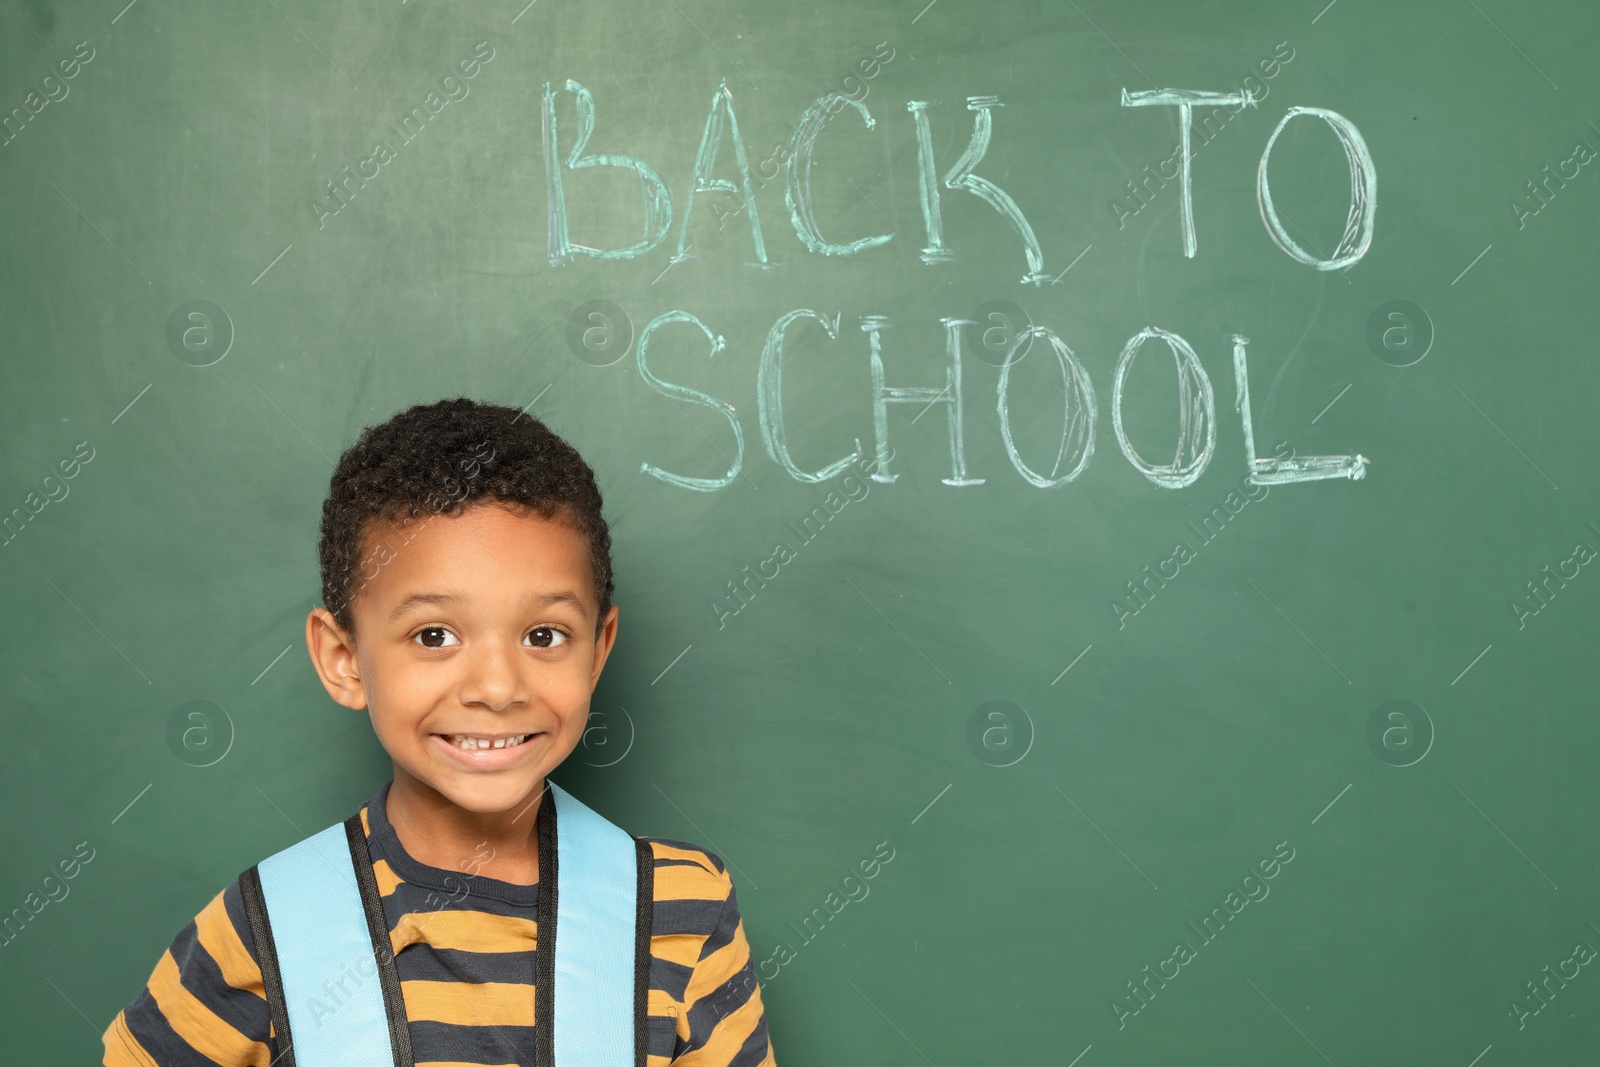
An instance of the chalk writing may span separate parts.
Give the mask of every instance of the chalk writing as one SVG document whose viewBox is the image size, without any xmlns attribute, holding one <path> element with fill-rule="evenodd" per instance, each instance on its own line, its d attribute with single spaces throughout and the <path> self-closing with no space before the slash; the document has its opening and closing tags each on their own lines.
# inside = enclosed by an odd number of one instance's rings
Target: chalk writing
<svg viewBox="0 0 1600 1067">
<path fill-rule="evenodd" d="M 607 260 L 632 259 L 647 253 L 664 239 L 672 223 L 671 198 L 667 186 L 653 167 L 638 158 L 608 154 L 589 156 L 583 154 L 593 132 L 595 121 L 595 107 L 592 94 L 577 81 L 568 80 L 562 90 L 552 91 L 549 83 L 545 83 L 542 108 L 544 153 L 548 194 L 548 246 L 550 263 L 559 265 L 580 254 Z M 570 239 L 564 175 L 565 171 L 604 166 L 633 169 L 640 179 L 644 205 L 642 223 L 644 236 L 638 243 L 619 249 L 598 249 L 575 243 Z M 571 92 L 576 98 L 577 134 L 565 157 L 561 156 L 555 97 L 560 91 Z"/>
<path fill-rule="evenodd" d="M 1169 182 L 1177 181 L 1182 173 L 1186 176 L 1181 187 L 1187 193 L 1190 187 L 1184 162 L 1193 159 L 1203 145 L 1210 144 L 1235 117 L 1248 107 L 1255 107 L 1270 94 L 1270 82 L 1295 56 L 1295 50 L 1284 41 L 1274 46 L 1273 56 L 1257 61 L 1261 76 L 1246 74 L 1240 83 L 1241 92 L 1226 95 L 1239 97 L 1239 104 L 1214 107 L 1192 127 L 1205 138 L 1202 143 L 1191 147 L 1191 139 L 1181 135 L 1171 155 L 1155 163 L 1155 173 L 1149 163 L 1138 172 L 1142 177 L 1126 182 L 1127 199 L 1110 198 L 1108 206 L 1122 230 L 1128 219 L 1138 215 Z M 1182 208 L 1185 255 L 1193 257 L 1192 203 L 1186 198 Z M 1191 106 L 1189 110 L 1180 109 L 1180 117 L 1186 133 L 1194 121 Z M 1123 106 L 1137 106 L 1126 93 Z M 1130 94 L 1136 97 L 1150 94 Z"/>
<path fill-rule="evenodd" d="M 715 334 L 700 320 L 688 312 L 674 310 L 659 316 L 651 321 L 640 334 L 636 352 L 637 365 L 641 376 L 651 388 L 669 398 L 677 397 L 719 412 L 728 420 L 734 433 L 736 454 L 727 473 L 721 478 L 709 478 L 681 475 L 666 471 L 647 462 L 642 463 L 640 470 L 670 484 L 699 491 L 712 491 L 726 486 L 737 476 L 743 464 L 744 450 L 744 437 L 737 415 L 731 406 L 695 389 L 661 381 L 647 367 L 647 349 L 652 335 L 659 327 L 672 323 L 685 323 L 697 327 L 711 344 L 707 357 L 715 357 L 725 346 L 724 338 Z"/>
<path fill-rule="evenodd" d="M 1318 270 L 1342 270 L 1364 258 L 1373 239 L 1377 191 L 1376 170 L 1369 148 L 1353 121 L 1327 108 L 1298 106 L 1288 108 L 1269 136 L 1258 163 L 1256 202 L 1271 240 L 1287 255 Z M 629 155 L 583 155 L 595 123 L 594 97 L 579 83 L 569 80 L 556 92 L 546 83 L 543 104 L 544 159 L 548 191 L 550 259 L 557 266 L 580 254 L 607 260 L 631 260 L 647 253 L 663 241 L 673 221 L 672 200 L 666 183 L 648 162 Z M 996 95 L 977 95 L 965 100 L 975 119 L 967 146 L 941 177 L 936 164 L 928 110 L 937 105 L 924 99 L 907 102 L 917 147 L 916 174 L 925 239 L 920 255 L 924 263 L 935 266 L 956 256 L 945 235 L 942 190 L 965 190 L 991 206 L 1020 238 L 1028 269 L 1023 282 L 1041 285 L 1047 276 L 1041 243 L 1023 211 L 1009 193 L 975 171 L 990 149 L 994 128 L 993 111 L 1003 105 Z M 1329 259 L 1305 250 L 1288 233 L 1273 198 L 1270 179 L 1271 151 L 1289 122 L 1300 116 L 1326 123 L 1345 153 L 1351 181 L 1346 228 Z M 785 151 L 772 153 L 756 171 L 762 184 L 777 176 L 764 170 L 779 154 L 785 157 L 785 200 L 794 230 L 807 251 L 826 256 L 853 256 L 887 243 L 892 235 L 879 233 L 842 242 L 824 237 L 815 215 L 811 183 L 817 138 L 831 119 L 852 107 L 869 132 L 878 124 L 864 102 L 866 92 L 832 92 L 821 96 L 804 110 Z M 643 194 L 642 240 L 624 248 L 596 249 L 570 241 L 564 172 L 598 165 L 632 169 L 639 177 Z M 1170 106 L 1179 110 L 1178 168 L 1173 176 L 1180 186 L 1184 256 L 1194 258 L 1198 248 L 1192 194 L 1193 127 L 1196 108 L 1211 110 L 1201 121 L 1209 141 L 1217 116 L 1256 106 L 1265 95 L 1265 84 L 1249 75 L 1238 90 L 1222 92 L 1168 88 L 1120 93 L 1125 107 Z M 753 197 L 754 185 L 734 115 L 732 100 L 725 83 L 717 89 L 691 172 L 688 200 L 703 192 L 735 193 L 751 224 L 758 267 L 769 267 Z M 555 96 L 568 91 L 576 97 L 577 134 L 570 148 L 563 150 L 556 117 Z M 710 177 L 724 133 L 733 141 L 739 181 Z M 1294 54 L 1283 55 L 1284 41 L 1272 58 L 1260 62 L 1275 74 Z M 686 226 L 672 258 L 679 261 L 689 245 Z"/>
<path fill-rule="evenodd" d="M 862 58 L 842 80 L 846 93 L 830 97 L 830 106 L 835 112 L 849 101 L 863 101 L 870 91 L 869 81 L 877 76 L 895 57 L 898 51 L 886 41 L 878 44 L 873 54 Z M 776 144 L 766 158 L 755 169 L 754 184 L 757 192 L 782 174 L 790 156 L 790 142 L 785 141 Z M 734 204 L 730 206 L 720 203 L 712 204 L 717 214 L 718 228 L 722 228 L 727 218 L 741 211 L 752 211 L 749 195 L 736 195 Z M 857 85 L 856 89 L 851 88 L 852 80 Z"/>
<path fill-rule="evenodd" d="M 1215 450 L 1216 414 L 1212 383 L 1193 347 L 1180 335 L 1150 325 L 1132 336 L 1122 350 L 1113 382 L 1112 411 L 1117 443 L 1128 462 L 1155 486 L 1170 489 L 1189 487 L 1205 470 Z M 986 479 L 969 475 L 965 449 L 962 339 L 975 321 L 963 318 L 940 318 L 946 337 L 944 380 L 920 386 L 887 385 L 882 335 L 891 324 L 884 315 L 865 315 L 859 324 L 867 339 L 875 461 L 870 478 L 892 484 L 899 476 L 890 470 L 889 404 L 915 404 L 922 411 L 944 404 L 952 474 L 942 482 L 955 487 L 982 485 Z M 1069 347 L 1046 326 L 1032 325 L 1014 335 L 1011 350 L 1043 337 L 1056 356 L 1065 384 L 1061 444 L 1048 475 L 1033 470 L 1017 452 L 1008 400 L 1013 357 L 1002 364 L 996 399 L 1002 439 L 1011 463 L 1027 482 L 1039 488 L 1059 488 L 1079 477 L 1092 458 L 1096 400 L 1090 378 Z M 1179 391 L 1178 443 L 1172 464 L 1151 464 L 1133 447 L 1122 421 L 1127 371 L 1143 345 L 1154 339 L 1167 345 L 1177 364 Z M 858 438 L 853 451 L 816 470 L 803 470 L 792 457 L 786 435 L 781 369 L 785 340 L 791 327 L 804 320 L 818 323 L 832 341 L 840 341 L 839 313 L 830 318 L 813 309 L 794 309 L 779 318 L 767 335 L 756 374 L 761 439 L 770 458 L 796 481 L 815 483 L 832 478 L 860 459 L 862 448 Z M 1248 383 L 1247 337 L 1233 336 L 1236 399 L 1246 450 L 1246 476 L 1254 485 L 1283 484 L 1335 478 L 1362 479 L 1369 460 L 1361 455 L 1257 457 Z M 636 355 L 641 376 L 657 392 L 716 410 L 730 423 L 736 448 L 727 473 L 715 479 L 669 473 L 645 462 L 642 471 L 676 486 L 710 492 L 728 486 L 742 471 L 745 437 L 734 407 L 700 390 L 661 381 L 647 366 L 647 351 L 653 331 L 672 322 L 696 326 L 711 344 L 710 357 L 724 350 L 725 340 L 689 311 L 675 309 L 653 319 L 640 336 Z"/>
<path fill-rule="evenodd" d="M 1295 259 L 1319 270 L 1341 270 L 1359 261 L 1370 247 L 1374 232 L 1377 187 L 1375 167 L 1368 148 L 1357 128 L 1346 117 L 1327 109 L 1297 106 L 1289 108 L 1269 137 L 1259 161 L 1257 183 L 1259 211 L 1275 243 Z M 1293 118 L 1301 115 L 1321 119 L 1334 131 L 1345 154 L 1350 176 L 1350 203 L 1346 226 L 1332 258 L 1326 260 L 1302 249 L 1284 229 L 1271 197 L 1268 174 L 1271 151 L 1279 136 Z"/>
<path fill-rule="evenodd" d="M 685 260 L 690 222 L 696 194 L 709 191 L 741 192 L 750 223 L 755 259 L 762 266 L 768 265 L 767 255 L 751 186 L 751 176 L 733 107 L 733 99 L 725 79 L 713 96 L 685 202 L 682 226 L 673 263 Z M 715 167 L 725 125 L 732 145 L 739 178 L 738 186 L 729 180 L 709 177 Z"/>
<path fill-rule="evenodd" d="M 975 113 L 973 132 L 966 149 L 941 179 L 945 188 L 965 190 L 985 201 L 1003 217 L 1022 239 L 1029 272 L 1021 280 L 1025 283 L 1040 284 L 1050 276 L 1043 269 L 1043 255 L 1033 229 L 1012 197 L 990 181 L 973 173 L 988 151 L 992 130 L 991 109 L 1002 106 L 998 96 L 975 96 L 967 98 L 967 108 Z M 934 181 L 935 169 L 930 125 L 927 116 L 928 102 L 912 101 L 906 105 L 914 120 L 918 146 L 919 184 L 923 217 L 928 243 L 921 253 L 923 261 L 931 265 L 953 259 L 953 252 L 944 244 L 939 185 Z"/>
</svg>

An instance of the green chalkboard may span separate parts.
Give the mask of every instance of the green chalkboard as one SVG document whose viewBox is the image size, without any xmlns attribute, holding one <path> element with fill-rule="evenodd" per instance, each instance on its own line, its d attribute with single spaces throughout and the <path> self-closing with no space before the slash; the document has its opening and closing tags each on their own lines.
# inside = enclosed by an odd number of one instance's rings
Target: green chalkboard
<svg viewBox="0 0 1600 1067">
<path fill-rule="evenodd" d="M 6 4 L 0 34 L 0 296 L 6 340 L 0 450 L 4 821 L 0 821 L 0 1057 L 9 1063 L 93 1063 L 103 1029 L 210 895 L 255 861 L 354 811 L 391 773 L 365 718 L 332 705 L 309 667 L 302 624 L 320 600 L 314 543 L 331 464 L 362 428 L 412 404 L 460 394 L 526 408 L 576 444 L 598 471 L 615 535 L 619 642 L 593 701 L 591 739 L 554 778 L 629 831 L 703 843 L 733 871 L 779 1063 L 957 1064 L 1005 1058 L 1061 1064 L 1588 1064 L 1600 1039 L 1597 723 L 1596 260 L 1600 207 L 1592 4 L 1183 2 L 501 3 L 47 4 Z M 853 895 L 844 880 L 884 841 L 895 857 Z"/>
</svg>

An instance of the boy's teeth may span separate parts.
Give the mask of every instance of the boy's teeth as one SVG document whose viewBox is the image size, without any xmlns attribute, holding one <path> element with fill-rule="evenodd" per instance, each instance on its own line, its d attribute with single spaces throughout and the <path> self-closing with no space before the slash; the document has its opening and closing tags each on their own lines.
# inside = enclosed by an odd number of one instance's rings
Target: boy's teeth
<svg viewBox="0 0 1600 1067">
<path fill-rule="evenodd" d="M 525 734 L 506 739 L 491 740 L 463 735 L 446 735 L 446 739 L 455 746 L 467 750 L 498 749 L 508 747 L 514 747 L 526 741 L 532 734 Z"/>
</svg>

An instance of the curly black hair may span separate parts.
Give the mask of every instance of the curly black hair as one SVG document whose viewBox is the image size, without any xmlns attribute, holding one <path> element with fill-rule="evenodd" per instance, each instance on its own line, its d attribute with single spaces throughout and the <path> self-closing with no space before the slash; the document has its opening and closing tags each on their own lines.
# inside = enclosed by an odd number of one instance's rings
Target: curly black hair
<svg viewBox="0 0 1600 1067">
<path fill-rule="evenodd" d="M 531 508 L 546 520 L 559 517 L 587 538 L 600 624 L 610 608 L 614 591 L 609 527 L 602 514 L 602 498 L 592 469 L 573 447 L 536 418 L 511 407 L 455 397 L 401 411 L 382 424 L 367 427 L 341 456 L 332 475 L 323 508 L 318 548 L 324 604 L 344 631 L 354 637 L 351 603 L 394 550 L 381 543 L 362 559 L 363 538 L 373 526 L 388 522 L 408 526 L 420 516 L 457 515 L 471 505 L 499 501 Z"/>
</svg>

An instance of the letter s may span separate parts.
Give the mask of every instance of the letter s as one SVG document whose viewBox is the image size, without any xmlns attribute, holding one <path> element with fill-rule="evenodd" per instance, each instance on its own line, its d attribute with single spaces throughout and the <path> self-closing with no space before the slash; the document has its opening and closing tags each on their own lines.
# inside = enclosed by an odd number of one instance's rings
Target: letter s
<svg viewBox="0 0 1600 1067">
<path fill-rule="evenodd" d="M 880 861 L 886 864 L 892 860 L 896 854 L 894 849 L 890 846 L 888 840 L 879 843 L 875 848 L 875 854 Z M 883 855 L 883 849 L 889 846 L 889 853 L 887 856 Z"/>
<path fill-rule="evenodd" d="M 641 471 L 673 485 L 694 490 L 708 492 L 720 489 L 731 483 L 741 472 L 744 453 L 744 440 L 741 426 L 734 409 L 729 405 L 697 390 L 662 381 L 649 370 L 647 363 L 647 348 L 652 335 L 658 327 L 671 323 L 686 323 L 698 327 L 712 344 L 708 356 L 713 357 L 724 348 L 724 338 L 714 334 L 699 318 L 684 310 L 672 310 L 658 316 L 645 326 L 638 338 L 636 360 L 640 375 L 651 388 L 670 399 L 675 397 L 708 407 L 724 416 L 730 424 L 735 438 L 736 454 L 726 474 L 719 478 L 704 478 L 682 475 L 666 471 L 647 462 L 641 463 Z"/>
</svg>

